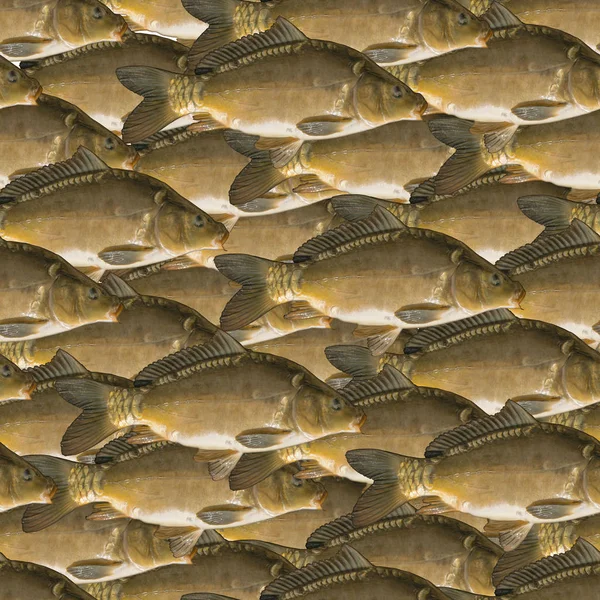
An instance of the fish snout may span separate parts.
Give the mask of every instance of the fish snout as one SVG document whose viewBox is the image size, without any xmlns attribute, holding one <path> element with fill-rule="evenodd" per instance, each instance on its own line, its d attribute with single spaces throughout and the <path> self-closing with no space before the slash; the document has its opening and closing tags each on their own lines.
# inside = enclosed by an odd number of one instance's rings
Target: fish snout
<svg viewBox="0 0 600 600">
<path fill-rule="evenodd" d="M 411 116 L 416 119 L 420 119 L 428 108 L 428 104 L 424 97 L 420 94 L 417 94 L 417 106 L 412 110 Z"/>
<path fill-rule="evenodd" d="M 47 488 L 42 495 L 42 499 L 43 499 L 45 503 L 50 503 L 55 495 L 58 489 L 57 485 L 55 483 L 51 478 L 47 478 L 48 482 Z"/>
<path fill-rule="evenodd" d="M 118 322 L 118 319 L 124 308 L 124 306 L 121 302 L 117 306 L 110 309 L 108 315 L 109 319 L 113 322 Z"/>
<path fill-rule="evenodd" d="M 123 21 L 123 23 L 120 28 L 116 31 L 114 35 L 114 39 L 119 42 L 122 41 L 123 37 L 129 30 L 129 28 L 127 22 Z"/>
<path fill-rule="evenodd" d="M 322 510 L 322 506 L 326 499 L 328 494 L 327 490 L 323 489 L 323 490 L 319 492 L 317 496 L 311 501 L 311 506 L 315 509 Z"/>
<path fill-rule="evenodd" d="M 31 104 L 35 104 L 42 93 L 43 89 L 41 85 L 39 83 L 36 88 L 30 92 L 29 93 L 26 98 L 27 101 Z"/>
<path fill-rule="evenodd" d="M 124 167 L 129 170 L 133 170 L 140 159 L 141 158 L 139 153 L 132 148 L 131 147 L 132 153 L 131 151 L 130 155 L 125 162 Z"/>
<path fill-rule="evenodd" d="M 38 385 L 34 382 L 29 382 L 21 388 L 20 392 L 21 394 L 21 399 L 31 400 L 31 395 L 32 395 Z"/>
<path fill-rule="evenodd" d="M 217 236 L 215 240 L 215 245 L 214 247 L 218 249 L 224 249 L 224 245 L 228 239 L 230 234 L 230 233 L 224 225 L 222 229 Z"/>
<path fill-rule="evenodd" d="M 487 47 L 487 43 L 491 38 L 493 34 L 493 30 L 488 26 L 487 30 L 483 32 L 478 36 L 477 41 L 478 46 L 483 47 Z"/>
<path fill-rule="evenodd" d="M 512 303 L 512 307 L 521 309 L 522 308 L 521 304 L 524 299 L 526 295 L 526 291 L 521 284 L 516 284 L 516 288 L 513 296 Z"/>
<path fill-rule="evenodd" d="M 367 416 L 364 412 L 363 414 L 355 419 L 352 429 L 353 433 L 354 432 L 360 433 L 362 427 L 367 420 Z"/>
</svg>

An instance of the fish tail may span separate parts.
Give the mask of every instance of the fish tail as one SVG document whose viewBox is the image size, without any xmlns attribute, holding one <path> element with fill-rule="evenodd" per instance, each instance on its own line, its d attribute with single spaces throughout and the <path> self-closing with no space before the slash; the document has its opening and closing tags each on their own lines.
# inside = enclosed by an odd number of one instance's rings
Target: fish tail
<svg viewBox="0 0 600 600">
<path fill-rule="evenodd" d="M 124 124 L 122 131 L 123 140 L 129 143 L 138 142 L 154 134 L 181 116 L 174 108 L 170 100 L 169 91 L 174 79 L 183 78 L 182 75 L 151 67 L 139 66 L 118 67 L 116 74 L 122 84 L 128 89 L 144 98 L 142 102 L 129 114 Z"/>
<path fill-rule="evenodd" d="M 235 21 L 239 20 L 240 9 L 253 10 L 255 7 L 246 7 L 247 3 L 239 0 L 182 0 L 183 6 L 191 15 L 207 24 L 208 28 L 203 32 L 192 46 L 188 55 L 188 66 L 193 66 L 208 53 L 254 31 L 239 31 Z"/>
<path fill-rule="evenodd" d="M 286 464 L 286 461 L 282 451 L 277 450 L 268 452 L 248 453 L 243 455 L 231 473 L 229 481 L 231 490 L 243 490 L 251 487 L 263 480 Z"/>
<path fill-rule="evenodd" d="M 354 524 L 359 527 L 372 523 L 384 517 L 414 496 L 423 479 L 425 459 L 415 458 L 375 449 L 350 450 L 346 454 L 347 461 L 356 471 L 373 480 L 373 484 L 362 494 L 355 505 L 352 515 Z"/>
<path fill-rule="evenodd" d="M 67 429 L 61 441 L 61 451 L 66 456 L 78 454 L 90 449 L 121 428 L 113 422 L 109 409 L 109 401 L 111 392 L 116 388 L 111 385 L 87 379 L 69 379 L 62 381 L 57 381 L 55 385 L 57 391 L 64 400 L 77 407 L 84 410 Z"/>
<path fill-rule="evenodd" d="M 273 292 L 284 291 L 289 275 L 296 269 L 294 265 L 273 261 L 249 255 L 239 254 L 229 254 L 215 257 L 215 265 L 220 272 L 231 280 L 241 284 L 242 288 L 230 299 L 224 309 L 220 319 L 221 327 L 226 330 L 232 330 L 241 329 L 254 321 L 278 305 L 288 301 L 279 294 L 271 294 L 271 286 L 284 288 Z"/>
<path fill-rule="evenodd" d="M 552 196 L 524 196 L 519 198 L 517 203 L 521 211 L 530 219 L 545 227 L 544 234 L 552 234 L 568 228 L 571 222 L 573 206 L 575 206 L 572 201 Z"/>
<path fill-rule="evenodd" d="M 22 520 L 23 531 L 29 533 L 43 530 L 60 520 L 79 505 L 71 493 L 70 480 L 73 476 L 75 471 L 89 470 L 91 466 L 75 463 L 68 460 L 50 456 L 34 455 L 25 457 L 30 463 L 47 477 L 51 478 L 56 486 L 56 491 L 50 504 L 32 504 L 28 506 L 24 513 Z"/>
<path fill-rule="evenodd" d="M 379 371 L 379 357 L 372 354 L 368 348 L 360 346 L 350 345 L 337 345 L 328 347 L 325 350 L 326 356 L 330 363 L 339 370 L 352 376 L 357 379 L 368 379 L 376 376 Z"/>
</svg>

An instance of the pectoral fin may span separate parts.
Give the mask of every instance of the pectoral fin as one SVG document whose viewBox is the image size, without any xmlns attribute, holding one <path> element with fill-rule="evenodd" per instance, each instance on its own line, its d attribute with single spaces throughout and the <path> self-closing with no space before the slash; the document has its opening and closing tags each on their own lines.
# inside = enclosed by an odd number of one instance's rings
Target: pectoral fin
<svg viewBox="0 0 600 600">
<path fill-rule="evenodd" d="M 311 117 L 300 121 L 297 125 L 298 129 L 307 135 L 314 136 L 327 136 L 342 132 L 352 122 L 352 118 L 343 117 L 339 117 L 331 115 L 320 115 L 322 116 Z"/>
<path fill-rule="evenodd" d="M 159 526 L 154 535 L 159 539 L 165 539 L 169 541 L 169 546 L 175 558 L 179 558 L 190 554 L 193 550 L 202 534 L 202 530 L 195 527 L 179 527 Z"/>
<path fill-rule="evenodd" d="M 489 520 L 484 527 L 484 532 L 490 537 L 498 537 L 501 545 L 505 552 L 510 552 L 517 549 L 529 533 L 533 524 L 525 521 L 499 521 Z"/>
<path fill-rule="evenodd" d="M 554 498 L 535 502 L 527 507 L 527 512 L 540 519 L 549 520 L 554 520 L 567 517 L 572 517 L 577 509 L 582 503 L 579 501 L 562 498 Z"/>
<path fill-rule="evenodd" d="M 0 321 L 0 336 L 7 338 L 24 338 L 38 333 L 44 325 L 48 324 L 48 320 L 24 317 L 17 319 L 12 319 Z"/>
<path fill-rule="evenodd" d="M 236 436 L 236 440 L 241 444 L 249 448 L 268 448 L 280 444 L 292 432 L 289 430 L 285 430 L 266 427 L 268 428 L 263 428 L 247 430 L 242 432 Z"/>
<path fill-rule="evenodd" d="M 536 101 L 522 103 L 517 105 L 511 109 L 511 112 L 521 119 L 528 121 L 534 121 L 550 119 L 558 116 L 563 109 L 568 105 L 563 102 L 556 102 L 541 99 Z"/>
<path fill-rule="evenodd" d="M 409 305 L 403 307 L 395 313 L 396 317 L 408 324 L 425 324 L 440 319 L 452 307 L 445 305 L 440 305 L 433 303 L 425 303 L 421 304 Z"/>
<path fill-rule="evenodd" d="M 22 37 L 11 38 L 3 40 L 0 44 L 0 53 L 4 54 L 9 57 L 17 59 L 42 53 L 54 40 L 51 39 L 33 36 L 26 36 Z"/>
<path fill-rule="evenodd" d="M 363 53 L 375 62 L 381 64 L 389 64 L 396 63 L 408 60 L 418 47 L 416 45 L 397 43 L 389 43 L 387 44 L 380 44 L 370 46 L 363 50 Z"/>
<path fill-rule="evenodd" d="M 369 348 L 374 355 L 378 355 L 383 353 L 393 344 L 401 330 L 397 327 L 393 326 L 357 326 L 354 330 L 353 335 L 354 337 L 363 338 L 367 338 Z"/>
<path fill-rule="evenodd" d="M 556 396 L 547 396 L 540 394 L 534 394 L 532 395 L 528 395 L 511 398 L 511 400 L 518 404 L 533 416 L 550 410 L 554 404 L 561 401 L 561 398 Z"/>
<path fill-rule="evenodd" d="M 83 580 L 93 580 L 113 576 L 115 570 L 123 564 L 121 561 L 113 561 L 105 559 L 91 559 L 76 562 L 71 564 L 67 568 L 68 573 L 73 576 Z"/>
<path fill-rule="evenodd" d="M 225 505 L 210 506 L 197 513 L 198 518 L 210 525 L 219 526 L 242 522 L 247 514 L 254 509 L 252 507 L 235 505 L 236 504 L 223 504 Z"/>
<path fill-rule="evenodd" d="M 150 247 L 134 245 L 113 246 L 103 249 L 98 255 L 100 259 L 109 264 L 115 266 L 124 266 L 134 264 L 143 260 L 145 256 L 154 250 L 154 248 Z"/>
<path fill-rule="evenodd" d="M 216 481 L 227 478 L 238 462 L 242 454 L 233 450 L 198 450 L 193 459 L 198 462 L 207 462 L 211 478 Z"/>
</svg>

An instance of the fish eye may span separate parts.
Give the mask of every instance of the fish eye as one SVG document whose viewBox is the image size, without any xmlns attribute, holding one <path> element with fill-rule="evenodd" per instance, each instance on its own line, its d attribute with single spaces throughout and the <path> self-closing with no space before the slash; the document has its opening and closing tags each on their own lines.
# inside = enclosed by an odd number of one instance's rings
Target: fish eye
<svg viewBox="0 0 600 600">
<path fill-rule="evenodd" d="M 299 479 L 294 476 L 293 478 L 292 476 L 292 484 L 296 487 L 302 487 L 304 482 L 302 481 L 304 480 Z"/>
<path fill-rule="evenodd" d="M 30 481 L 33 479 L 33 475 L 30 469 L 26 468 L 23 472 L 22 477 L 24 481 Z"/>
<path fill-rule="evenodd" d="M 340 399 L 338 398 L 333 398 L 332 401 L 331 406 L 332 410 L 336 411 L 340 411 L 342 407 L 342 403 Z"/>
<path fill-rule="evenodd" d="M 18 72 L 15 70 L 9 70 L 7 74 L 7 79 L 9 83 L 13 83 L 17 82 L 18 78 Z"/>
<path fill-rule="evenodd" d="M 492 285 L 496 287 L 500 285 L 501 283 L 501 278 L 497 273 L 493 273 L 490 278 L 490 281 Z"/>
<path fill-rule="evenodd" d="M 104 12 L 102 8 L 98 6 L 96 6 L 95 8 L 94 6 L 92 13 L 92 17 L 95 19 L 99 19 L 103 18 L 104 14 Z"/>
<path fill-rule="evenodd" d="M 195 227 L 200 228 L 204 227 L 205 224 L 203 216 L 199 214 L 200 215 L 196 215 L 194 219 L 194 223 Z"/>
<path fill-rule="evenodd" d="M 468 15 L 463 12 L 459 13 L 457 18 L 458 24 L 462 26 L 466 25 L 469 21 L 469 19 Z"/>
<path fill-rule="evenodd" d="M 113 150 L 115 148 L 116 144 L 114 139 L 109 137 L 110 138 L 106 138 L 104 145 L 105 149 L 109 150 Z"/>
<path fill-rule="evenodd" d="M 401 98 L 403 95 L 403 91 L 401 87 L 402 86 L 397 85 L 392 88 L 392 96 L 395 98 Z"/>
<path fill-rule="evenodd" d="M 97 300 L 99 297 L 99 292 L 97 288 L 93 287 L 88 290 L 88 298 L 91 300 Z"/>
<path fill-rule="evenodd" d="M 8 365 L 4 365 L 1 372 L 3 377 L 6 378 L 7 378 L 11 377 L 12 373 L 12 370 L 10 366 Z"/>
</svg>

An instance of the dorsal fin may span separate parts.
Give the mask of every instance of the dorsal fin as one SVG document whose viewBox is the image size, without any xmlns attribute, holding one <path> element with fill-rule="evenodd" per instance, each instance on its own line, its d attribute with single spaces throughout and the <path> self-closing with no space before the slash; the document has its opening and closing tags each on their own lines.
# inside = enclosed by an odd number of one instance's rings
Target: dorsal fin
<svg viewBox="0 0 600 600">
<path fill-rule="evenodd" d="M 243 37 L 236 41 L 231 42 L 207 54 L 196 66 L 195 73 L 200 74 L 213 71 L 232 63 L 236 66 L 246 57 L 257 52 L 285 44 L 308 41 L 308 39 L 302 32 L 283 17 L 278 17 L 274 25 L 266 31 Z"/>
<path fill-rule="evenodd" d="M 276 600 L 286 593 L 317 581 L 340 573 L 365 570 L 374 567 L 371 563 L 352 547 L 346 545 L 331 559 L 316 562 L 295 571 L 279 577 L 269 584 L 261 594 L 261 600 Z"/>
<path fill-rule="evenodd" d="M 95 464 L 103 464 L 117 462 L 124 462 L 147 454 L 169 445 L 176 445 L 175 443 L 167 441 L 159 441 L 139 446 L 128 443 L 128 439 L 133 436 L 136 432 L 131 432 L 113 440 L 104 445 L 97 453 L 95 459 Z"/>
<path fill-rule="evenodd" d="M 418 388 L 418 387 L 393 366 L 386 364 L 381 371 L 376 377 L 362 381 L 358 380 L 349 384 L 340 390 L 339 393 L 354 404 L 359 406 L 365 404 L 372 405 L 376 396 L 376 402 L 387 402 L 386 394 Z"/>
<path fill-rule="evenodd" d="M 101 284 L 108 293 L 121 299 L 125 299 L 134 298 L 140 296 L 137 292 L 118 276 L 110 272 L 101 280 Z"/>
<path fill-rule="evenodd" d="M 583 538 L 578 538 L 577 542 L 569 551 L 542 559 L 517 571 L 512 573 L 502 580 L 496 590 L 496 596 L 538 588 L 544 585 L 544 580 L 548 580 L 548 584 L 575 575 L 581 575 L 583 567 L 593 566 L 599 566 L 600 560 L 600 551 L 594 546 Z"/>
<path fill-rule="evenodd" d="M 344 253 L 356 245 L 355 241 L 363 239 L 368 244 L 370 236 L 379 239 L 380 234 L 385 233 L 408 231 L 407 227 L 386 209 L 377 205 L 369 217 L 358 221 L 345 223 L 331 230 L 309 240 L 300 247 L 294 255 L 293 259 L 295 263 L 320 260 L 340 253 Z"/>
<path fill-rule="evenodd" d="M 149 365 L 136 376 L 134 382 L 137 388 L 155 383 L 160 383 L 161 378 L 178 373 L 205 361 L 222 357 L 237 355 L 246 353 L 246 349 L 233 338 L 222 330 L 218 330 L 212 339 L 205 344 L 181 350 Z"/>
<path fill-rule="evenodd" d="M 0 191 L 0 201 L 8 202 L 28 193 L 53 184 L 61 180 L 84 174 L 107 170 L 109 167 L 92 152 L 82 145 L 73 156 L 65 161 L 45 166 L 37 170 L 18 178 L 11 182 Z"/>
<path fill-rule="evenodd" d="M 431 458 L 461 453 L 475 441 L 487 438 L 498 432 L 510 429 L 519 429 L 526 426 L 536 425 L 539 423 L 523 408 L 509 400 L 503 408 L 496 414 L 474 420 L 466 424 L 457 427 L 440 435 L 431 442 L 425 451 L 425 458 Z"/>
<path fill-rule="evenodd" d="M 35 382 L 40 383 L 62 377 L 82 375 L 86 375 L 90 373 L 85 367 L 66 351 L 59 349 L 53 358 L 48 363 L 25 370 L 32 375 Z"/>
<path fill-rule="evenodd" d="M 493 31 L 523 26 L 525 24 L 500 2 L 493 2 L 489 9 L 481 17 L 481 19 L 485 20 Z"/>
<path fill-rule="evenodd" d="M 457 343 L 469 337 L 497 330 L 497 326 L 503 323 L 519 321 L 508 309 L 495 309 L 470 317 L 442 325 L 429 327 L 420 331 L 409 339 L 404 348 L 404 353 L 409 354 L 426 350 L 432 350 L 451 343 Z"/>
<path fill-rule="evenodd" d="M 189 129 L 188 125 L 184 126 L 161 131 L 160 131 L 131 145 L 138 151 L 149 151 L 172 145 L 190 138 L 205 134 L 205 132 L 200 132 Z"/>
<path fill-rule="evenodd" d="M 571 256 L 577 257 L 581 256 L 582 252 L 574 252 L 573 250 L 587 247 L 600 245 L 600 237 L 595 231 L 578 219 L 574 219 L 568 229 L 550 236 L 541 236 L 535 239 L 532 243 L 524 245 L 502 256 L 496 263 L 497 268 L 514 275 L 542 267 L 561 258 Z"/>
</svg>

